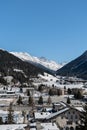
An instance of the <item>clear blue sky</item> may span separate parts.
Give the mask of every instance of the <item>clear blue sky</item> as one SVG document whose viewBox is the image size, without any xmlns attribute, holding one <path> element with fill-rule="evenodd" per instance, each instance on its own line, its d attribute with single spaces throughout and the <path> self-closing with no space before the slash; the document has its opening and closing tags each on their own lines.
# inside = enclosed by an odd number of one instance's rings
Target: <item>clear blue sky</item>
<svg viewBox="0 0 87 130">
<path fill-rule="evenodd" d="M 60 62 L 67 61 L 67 62 L 75 58 L 85 51 L 87 48 L 87 0 L 0 0 L 0 47 L 9 51 L 27 52 L 35 56 L 43 56 L 49 59 L 56 60 L 54 61 Z"/>
</svg>

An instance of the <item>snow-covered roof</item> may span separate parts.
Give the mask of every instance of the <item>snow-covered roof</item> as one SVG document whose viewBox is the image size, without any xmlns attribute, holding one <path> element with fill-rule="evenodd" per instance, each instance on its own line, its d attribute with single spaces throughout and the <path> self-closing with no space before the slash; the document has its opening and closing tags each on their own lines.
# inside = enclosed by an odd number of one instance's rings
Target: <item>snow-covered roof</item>
<svg viewBox="0 0 87 130">
<path fill-rule="evenodd" d="M 81 112 L 83 111 L 83 107 L 76 107 L 74 108 Z"/>
<path fill-rule="evenodd" d="M 60 104 L 64 106 L 65 108 L 66 106 L 66 104 L 65 103 L 61 101 Z"/>
<path fill-rule="evenodd" d="M 54 113 L 52 113 L 48 116 L 46 118 L 47 120 L 52 118 L 63 113 L 64 112 L 70 109 L 71 108 L 66 107 L 68 108 L 65 108 L 61 110 Z"/>
</svg>

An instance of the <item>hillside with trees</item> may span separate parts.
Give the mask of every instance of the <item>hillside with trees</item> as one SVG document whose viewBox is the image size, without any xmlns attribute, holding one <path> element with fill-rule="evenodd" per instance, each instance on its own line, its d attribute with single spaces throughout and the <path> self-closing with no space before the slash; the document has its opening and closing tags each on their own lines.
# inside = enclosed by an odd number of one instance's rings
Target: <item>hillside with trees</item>
<svg viewBox="0 0 87 130">
<path fill-rule="evenodd" d="M 21 84 L 25 82 L 29 82 L 29 79 L 32 77 L 37 77 L 38 74 L 43 74 L 43 70 L 27 62 L 23 61 L 17 57 L 13 55 L 6 51 L 2 50 L 0 50 L 0 83 L 6 85 L 7 83 L 7 82 L 4 77 L 8 76 L 12 76 L 14 78 L 12 79 L 14 83 L 18 82 L 22 83 Z"/>
<path fill-rule="evenodd" d="M 66 76 L 75 76 L 79 78 L 82 78 L 87 80 L 87 52 L 86 50 L 83 54 L 74 60 L 67 64 L 63 67 L 57 71 L 57 75 Z"/>
</svg>

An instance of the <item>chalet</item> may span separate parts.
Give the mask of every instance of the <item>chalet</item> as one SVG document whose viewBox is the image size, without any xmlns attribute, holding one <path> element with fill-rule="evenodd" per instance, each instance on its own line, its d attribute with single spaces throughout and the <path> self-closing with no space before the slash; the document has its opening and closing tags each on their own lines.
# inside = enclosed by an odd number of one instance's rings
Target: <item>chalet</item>
<svg viewBox="0 0 87 130">
<path fill-rule="evenodd" d="M 52 122 L 57 124 L 57 125 L 60 129 L 61 130 L 75 130 L 76 127 L 79 122 L 80 124 L 80 117 L 82 109 L 78 107 L 79 108 L 72 107 L 61 101 L 62 102 L 59 102 L 55 104 L 54 103 L 54 107 L 56 111 L 46 112 L 48 111 L 44 112 L 35 112 L 34 115 L 36 121 L 38 122 L 38 121 L 42 123 L 42 122 L 47 123 L 48 123 Z"/>
<path fill-rule="evenodd" d="M 64 108 L 54 113 L 52 113 L 48 116 L 46 117 L 44 121 L 47 122 L 54 122 L 58 125 L 61 130 L 68 130 L 66 129 L 71 130 L 75 130 L 75 129 L 77 125 L 80 121 L 80 117 L 81 111 L 80 111 L 77 109 L 71 107 L 67 107 L 65 108 Z"/>
</svg>

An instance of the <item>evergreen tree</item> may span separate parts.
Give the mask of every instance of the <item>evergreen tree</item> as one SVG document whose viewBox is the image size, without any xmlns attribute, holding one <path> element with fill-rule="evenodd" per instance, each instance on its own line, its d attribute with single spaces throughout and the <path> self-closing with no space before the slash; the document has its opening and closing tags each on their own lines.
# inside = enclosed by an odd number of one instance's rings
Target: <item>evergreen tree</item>
<svg viewBox="0 0 87 130">
<path fill-rule="evenodd" d="M 20 95 L 17 101 L 18 105 L 23 104 L 22 99 L 22 97 Z"/>
<path fill-rule="evenodd" d="M 64 90 L 66 90 L 66 86 L 64 86 Z"/>
<path fill-rule="evenodd" d="M 43 90 L 43 85 L 41 84 L 40 86 L 39 84 L 38 91 L 42 92 Z"/>
<path fill-rule="evenodd" d="M 14 112 L 12 108 L 12 103 L 10 103 L 8 110 L 8 115 L 7 120 L 7 124 L 13 124 L 14 122 L 14 114 L 13 116 Z"/>
<path fill-rule="evenodd" d="M 22 111 L 22 115 L 24 119 L 23 120 L 23 125 L 25 123 L 26 115 L 26 111 Z"/>
<path fill-rule="evenodd" d="M 69 93 L 67 94 L 70 94 L 72 93 L 72 91 L 69 87 L 67 92 Z"/>
<path fill-rule="evenodd" d="M 28 100 L 28 104 L 31 106 L 33 106 L 34 102 L 33 97 L 30 96 Z"/>
<path fill-rule="evenodd" d="M 0 119 L 0 125 L 3 124 L 3 120 L 1 116 Z"/>
<path fill-rule="evenodd" d="M 71 102 L 69 96 L 67 99 L 67 104 L 70 104 Z"/>
<path fill-rule="evenodd" d="M 30 96 L 30 91 L 28 89 L 27 94 L 27 96 Z"/>
<path fill-rule="evenodd" d="M 57 91 L 57 95 L 60 96 L 61 94 L 61 90 L 59 88 Z"/>
<path fill-rule="evenodd" d="M 20 93 L 23 93 L 23 89 L 24 88 L 20 87 Z"/>
<path fill-rule="evenodd" d="M 81 121 L 77 128 L 77 130 L 87 130 L 87 103 L 83 108 L 82 114 L 80 115 L 80 119 Z"/>
<path fill-rule="evenodd" d="M 51 97 L 49 95 L 47 102 L 49 105 L 52 103 Z"/>
<path fill-rule="evenodd" d="M 82 93 L 78 90 L 79 91 L 75 93 L 74 96 L 76 99 L 82 99 L 83 97 Z"/>
<path fill-rule="evenodd" d="M 43 97 L 41 95 L 38 101 L 38 104 L 41 104 L 39 105 L 43 104 Z"/>
<path fill-rule="evenodd" d="M 50 96 L 57 95 L 58 95 L 58 90 L 54 88 L 50 88 L 52 89 L 49 89 L 49 94 Z M 60 92 L 59 93 L 60 95 Z"/>
<path fill-rule="evenodd" d="M 53 94 L 52 89 L 49 89 L 49 95 L 52 96 Z"/>
<path fill-rule="evenodd" d="M 49 89 L 49 95 L 51 96 L 55 95 L 55 93 L 54 89 Z"/>
</svg>

